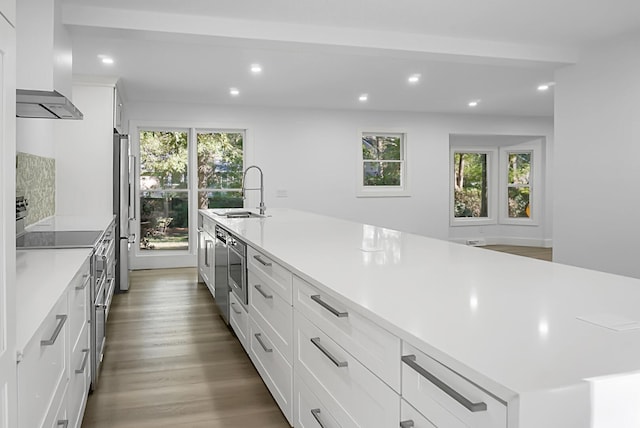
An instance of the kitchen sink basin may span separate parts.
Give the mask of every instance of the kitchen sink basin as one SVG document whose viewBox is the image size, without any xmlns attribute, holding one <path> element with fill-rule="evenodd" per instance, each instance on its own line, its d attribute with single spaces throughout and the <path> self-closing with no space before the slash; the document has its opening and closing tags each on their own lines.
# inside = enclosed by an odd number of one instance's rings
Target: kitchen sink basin
<svg viewBox="0 0 640 428">
<path fill-rule="evenodd" d="M 229 218 L 264 218 L 268 216 L 262 215 L 251 211 L 232 209 L 210 209 L 209 211 L 214 214 L 218 216 Z"/>
</svg>

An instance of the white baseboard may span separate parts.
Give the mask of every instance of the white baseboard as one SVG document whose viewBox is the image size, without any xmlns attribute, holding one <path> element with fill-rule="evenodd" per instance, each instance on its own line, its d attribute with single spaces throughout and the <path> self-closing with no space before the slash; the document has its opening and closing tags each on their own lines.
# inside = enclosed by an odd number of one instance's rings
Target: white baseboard
<svg viewBox="0 0 640 428">
<path fill-rule="evenodd" d="M 458 238 L 453 238 L 449 240 L 452 242 L 459 243 L 465 245 L 475 246 L 494 245 L 505 245 L 522 246 L 552 248 L 552 239 L 527 238 L 515 237 L 491 237 L 485 236 L 481 238 L 476 237 Z"/>
</svg>

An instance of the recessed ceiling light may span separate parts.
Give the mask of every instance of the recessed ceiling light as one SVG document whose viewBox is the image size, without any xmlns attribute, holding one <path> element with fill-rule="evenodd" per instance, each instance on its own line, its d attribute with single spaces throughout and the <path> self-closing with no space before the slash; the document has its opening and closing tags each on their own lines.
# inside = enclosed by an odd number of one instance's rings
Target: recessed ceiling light
<svg viewBox="0 0 640 428">
<path fill-rule="evenodd" d="M 230 95 L 234 96 L 238 96 L 240 92 L 239 91 L 237 88 L 230 88 L 230 92 L 229 90 Z"/>
<path fill-rule="evenodd" d="M 252 64 L 251 67 L 251 72 L 255 74 L 261 73 L 262 72 L 262 68 L 260 64 Z"/>
<path fill-rule="evenodd" d="M 480 100 L 473 100 L 468 103 L 469 108 L 470 107 L 474 107 L 478 106 L 478 105 L 480 102 Z"/>
<path fill-rule="evenodd" d="M 421 77 L 421 75 L 419 74 L 413 74 L 408 78 L 408 82 L 414 84 L 419 82 Z"/>
<path fill-rule="evenodd" d="M 102 55 L 98 55 L 98 57 L 101 61 L 103 64 L 107 64 L 109 65 L 114 63 L 114 59 L 106 55 L 100 54 Z"/>
<path fill-rule="evenodd" d="M 537 88 L 537 90 L 543 92 L 548 90 L 553 86 L 556 84 L 553 82 L 548 82 L 550 83 L 546 83 L 540 84 Z"/>
<path fill-rule="evenodd" d="M 366 102 L 368 99 L 368 94 L 361 94 L 359 97 L 359 101 L 362 102 Z"/>
</svg>

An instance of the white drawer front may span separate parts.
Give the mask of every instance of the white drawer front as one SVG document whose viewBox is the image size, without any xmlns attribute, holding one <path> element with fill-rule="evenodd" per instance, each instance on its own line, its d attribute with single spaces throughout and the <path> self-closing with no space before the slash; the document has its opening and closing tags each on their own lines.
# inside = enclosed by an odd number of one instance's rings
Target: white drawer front
<svg viewBox="0 0 640 428">
<path fill-rule="evenodd" d="M 293 276 L 291 272 L 270 258 L 251 247 L 248 247 L 247 252 L 248 268 L 249 272 L 255 272 L 258 276 L 259 280 L 270 286 L 274 292 L 278 293 L 287 303 L 292 304 L 292 286 Z"/>
<path fill-rule="evenodd" d="M 507 406 L 491 395 L 440 363 L 406 343 L 403 343 L 402 384 L 402 396 L 437 427 L 456 428 L 460 427 L 477 428 L 498 428 L 507 426 Z"/>
<path fill-rule="evenodd" d="M 354 422 L 354 426 L 365 428 L 384 428 L 397 426 L 400 414 L 400 398 L 395 392 L 328 336 L 296 310 L 293 315 L 296 328 L 296 337 L 295 358 L 296 376 L 301 376 L 321 400 L 326 401 L 335 400 L 344 410 Z"/>
<path fill-rule="evenodd" d="M 256 281 L 256 273 L 249 271 L 249 294 L 250 310 L 254 318 L 269 335 L 273 339 L 273 343 L 286 358 L 290 362 L 292 362 L 293 356 L 293 310 L 291 305 L 272 289 L 270 285 L 260 281 Z"/>
<path fill-rule="evenodd" d="M 292 385 L 293 371 L 292 367 L 285 358 L 273 344 L 273 342 L 266 332 L 260 328 L 251 316 L 249 316 L 249 337 L 250 349 L 249 354 L 263 380 L 288 421 L 291 423 L 293 412 L 293 387 Z"/>
<path fill-rule="evenodd" d="M 59 396 L 66 387 L 68 379 L 68 321 L 68 310 L 67 293 L 65 293 L 47 316 L 27 346 L 21 360 L 18 364 L 18 391 L 19 423 L 20 427 L 27 428 L 40 427 L 43 423 L 45 416 L 51 417 L 51 405 L 55 402 L 54 397 Z"/>
<path fill-rule="evenodd" d="M 410 405 L 403 399 L 401 401 L 401 411 L 400 428 L 439 428 L 434 425 L 414 408 Z"/>
<path fill-rule="evenodd" d="M 400 355 L 401 345 L 400 339 L 349 308 L 337 300 L 329 297 L 302 279 L 294 275 L 294 307 L 304 314 L 330 336 L 335 341 L 396 391 L 400 393 L 400 365 L 398 359 Z M 334 312 L 339 312 L 341 316 L 335 314 Z"/>
<path fill-rule="evenodd" d="M 296 377 L 294 389 L 296 393 L 294 423 L 295 428 L 342 428 L 342 426 L 333 416 L 327 406 L 325 406 L 303 381 Z"/>
<path fill-rule="evenodd" d="M 229 293 L 230 307 L 230 324 L 236 334 L 244 349 L 248 352 L 248 347 L 249 343 L 247 338 L 249 329 L 248 324 L 248 314 L 241 303 L 238 300 L 234 293 Z"/>
<path fill-rule="evenodd" d="M 56 397 L 55 405 L 51 407 L 50 411 L 46 418 L 41 428 L 60 428 L 64 427 L 66 422 L 67 427 L 71 427 L 70 420 L 69 422 L 66 401 L 66 395 L 63 390 L 62 393 L 59 397 Z"/>
<path fill-rule="evenodd" d="M 89 260 L 88 258 L 69 285 L 69 318 L 70 340 L 72 344 L 76 343 L 83 328 L 87 320 L 90 288 L 90 281 Z"/>
<path fill-rule="evenodd" d="M 69 423 L 69 428 L 79 428 L 81 425 L 90 385 L 90 365 L 89 332 L 89 324 L 85 324 L 85 328 L 81 332 L 80 338 L 71 354 L 70 377 L 67 399 L 67 403 Z"/>
</svg>

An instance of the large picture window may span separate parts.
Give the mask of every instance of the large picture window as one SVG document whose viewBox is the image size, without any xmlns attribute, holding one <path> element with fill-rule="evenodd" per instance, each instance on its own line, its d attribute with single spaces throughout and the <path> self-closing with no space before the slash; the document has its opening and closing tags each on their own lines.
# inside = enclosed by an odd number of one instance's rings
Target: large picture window
<svg viewBox="0 0 640 428">
<path fill-rule="evenodd" d="M 488 153 L 476 152 L 454 152 L 454 218 L 489 218 L 489 160 L 490 156 Z"/>
<path fill-rule="evenodd" d="M 399 133 L 375 133 L 363 132 L 361 142 L 361 154 L 359 196 L 405 196 L 406 186 L 406 167 L 405 163 L 406 141 L 405 134 Z"/>
</svg>

